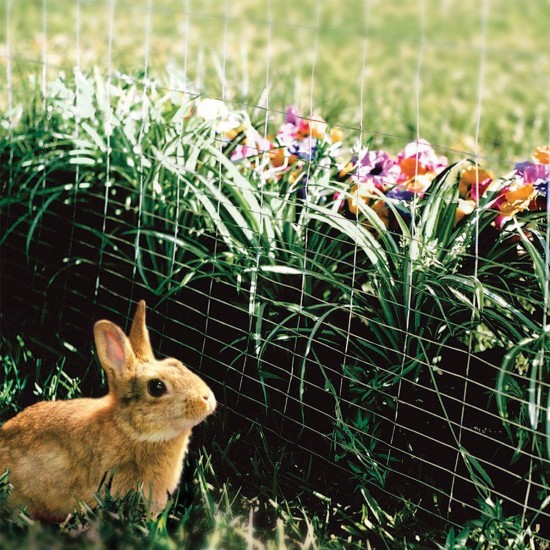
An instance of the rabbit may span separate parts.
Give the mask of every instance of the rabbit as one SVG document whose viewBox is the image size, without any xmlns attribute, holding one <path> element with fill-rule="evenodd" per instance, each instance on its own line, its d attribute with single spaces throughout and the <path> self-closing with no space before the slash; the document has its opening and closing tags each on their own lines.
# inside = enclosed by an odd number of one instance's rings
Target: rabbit
<svg viewBox="0 0 550 550">
<path fill-rule="evenodd" d="M 63 521 L 82 502 L 93 508 L 96 504 L 95 494 L 106 475 L 111 477 L 111 495 L 122 497 L 141 483 L 154 514 L 165 508 L 168 497 L 178 486 L 192 428 L 201 422 L 217 408 L 213 392 L 203 380 L 174 358 L 158 360 L 154 357 L 145 320 L 146 304 L 141 300 L 137 306 L 129 337 L 115 324 L 106 320 L 97 321 L 94 326 L 94 338 L 98 356 L 107 377 L 109 392 L 102 398 L 82 398 L 53 402 L 40 402 L 28 407 L 4 424 L 0 430 L 0 473 L 8 469 L 13 490 L 7 501 L 8 508 L 14 511 L 25 505 L 31 518 L 54 522 Z"/>
</svg>

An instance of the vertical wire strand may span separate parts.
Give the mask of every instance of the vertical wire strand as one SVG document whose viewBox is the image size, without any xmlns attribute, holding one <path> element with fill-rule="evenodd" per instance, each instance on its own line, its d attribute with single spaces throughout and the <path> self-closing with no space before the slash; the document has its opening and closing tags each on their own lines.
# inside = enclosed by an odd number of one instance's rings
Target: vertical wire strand
<svg viewBox="0 0 550 550">
<path fill-rule="evenodd" d="M 42 89 L 43 109 L 46 113 L 47 81 L 48 53 L 47 38 L 47 0 L 42 0 L 41 5 L 42 42 L 42 66 L 41 83 Z"/>
<path fill-rule="evenodd" d="M 107 49 L 107 70 L 105 87 L 107 111 L 111 117 L 111 89 L 113 69 L 112 67 L 113 45 L 115 14 L 116 0 L 109 0 L 108 44 Z M 106 230 L 107 215 L 109 202 L 111 162 L 111 134 L 112 128 L 109 121 L 106 121 L 106 160 L 104 176 L 104 190 L 102 220 L 102 235 L 105 236 Z M 98 262 L 97 273 L 94 290 L 94 309 L 98 298 L 105 243 L 102 239 L 100 247 Z"/>
<path fill-rule="evenodd" d="M 395 410 L 391 435 L 390 438 L 390 449 L 388 454 L 386 463 L 388 467 L 391 459 L 391 451 L 398 425 L 399 409 L 399 404 L 401 399 L 402 385 L 402 379 L 406 361 L 409 356 L 408 349 L 410 338 L 410 324 L 412 303 L 413 281 L 414 270 L 412 265 L 408 272 L 408 277 L 407 281 L 403 281 L 407 294 L 405 303 L 403 304 L 405 308 L 405 320 L 402 358 L 395 402 Z M 415 75 L 415 128 L 417 151 L 421 134 L 420 130 L 421 124 L 420 110 L 422 81 L 421 80 L 424 53 L 426 45 L 426 0 L 419 0 L 420 22 L 420 40 Z M 409 245 L 409 256 L 406 261 L 414 262 L 414 259 L 417 253 L 411 248 L 417 246 L 416 223 L 416 213 L 418 197 L 415 193 L 412 199 L 411 206 L 411 239 Z M 416 178 L 418 174 L 418 160 L 419 156 L 417 152 L 416 158 L 415 173 L 414 177 Z"/>
<path fill-rule="evenodd" d="M 545 264 L 545 276 L 543 294 L 543 331 L 546 335 L 549 329 L 548 320 L 550 312 L 550 181 L 546 182 L 546 227 L 544 248 Z M 550 389 L 547 389 L 546 416 L 543 420 L 546 425 L 546 448 L 547 456 L 550 457 Z M 541 348 L 541 367 L 539 370 L 539 384 L 542 384 L 543 371 L 545 374 L 548 370 L 546 352 L 547 339 L 544 339 Z M 547 143 L 550 144 L 550 119 L 548 122 L 548 136 Z M 550 105 L 550 90 L 548 96 L 548 105 Z M 550 178 L 550 174 L 547 173 L 547 178 Z M 550 165 L 548 169 L 550 172 Z"/>
<path fill-rule="evenodd" d="M 12 21 L 12 0 L 6 0 L 6 17 L 5 21 L 6 51 L 6 73 L 7 95 L 7 108 L 9 115 L 9 124 L 8 133 L 9 145 L 8 184 L 8 195 L 11 196 L 13 180 L 13 160 L 14 156 L 13 145 L 13 128 L 14 124 L 13 101 L 13 84 L 12 80 L 13 76 L 11 43 L 12 43 L 11 29 Z M 8 211 L 8 219 L 9 217 L 9 209 Z"/>
<path fill-rule="evenodd" d="M 12 69 L 12 59 L 11 44 L 12 40 L 11 35 L 12 13 L 12 0 L 6 0 L 5 9 L 5 38 L 6 54 L 6 73 L 7 95 L 7 108 L 9 113 L 11 113 L 13 106 L 13 98 Z M 10 122 L 10 131 L 12 126 Z"/>
<path fill-rule="evenodd" d="M 225 101 L 227 92 L 226 85 L 227 43 L 229 15 L 229 0 L 225 0 L 224 5 L 224 25 L 222 51 L 221 100 Z M 207 338 L 211 315 L 212 297 L 214 278 L 214 272 L 215 266 L 213 262 L 209 289 L 208 298 L 205 316 L 205 321 L 204 332 L 199 361 L 199 371 L 202 371 L 204 360 L 206 353 Z M 218 190 L 221 196 L 222 190 L 222 184 L 223 178 L 222 163 L 218 161 Z M 216 228 L 215 240 L 214 244 L 213 257 L 216 258 L 218 253 L 218 248 L 221 237 Z M 216 206 L 217 212 L 217 219 L 220 217 L 221 202 L 219 199 Z M 223 148 L 223 143 L 220 139 L 217 144 L 221 155 Z"/>
<path fill-rule="evenodd" d="M 546 356 L 547 336 L 549 328 L 548 321 L 550 310 L 550 181 L 546 181 L 546 223 L 545 240 L 543 248 L 544 252 L 544 271 L 543 294 L 543 308 L 542 323 L 543 339 L 540 350 L 540 362 L 538 373 L 539 392 L 543 384 L 542 376 L 548 372 L 548 359 Z M 541 424 L 546 424 L 546 428 L 541 428 L 541 435 L 546 435 L 546 448 L 547 456 L 550 456 L 550 390 L 547 389 L 546 413 L 544 415 L 544 405 L 542 406 L 543 412 L 543 418 Z M 527 488 L 522 513 L 522 527 L 525 528 L 529 496 L 531 490 L 532 476 L 534 460 L 531 455 Z M 534 454 L 536 435 L 533 433 L 531 444 L 531 454 Z M 548 122 L 548 134 L 547 143 L 550 144 L 550 119 Z M 547 180 L 550 178 L 550 165 L 548 165 L 548 170 L 546 174 Z M 547 97 L 548 99 L 548 105 L 550 105 L 550 90 Z M 540 393 L 539 398 L 542 402 L 542 397 Z"/>
<path fill-rule="evenodd" d="M 303 233 L 303 245 L 304 253 L 302 267 L 302 276 L 300 293 L 300 297 L 297 314 L 297 323 L 295 344 L 289 372 L 287 390 L 283 410 L 283 414 L 287 411 L 289 396 L 295 374 L 296 353 L 299 340 L 299 335 L 306 291 L 307 278 L 308 246 L 309 242 L 308 235 L 308 215 L 309 207 L 307 187 L 311 172 L 311 167 L 314 160 L 311 158 L 313 149 L 310 146 L 310 157 L 308 161 L 304 185 L 306 186 L 305 198 L 301 215 L 302 219 L 306 221 L 306 226 L 299 228 Z M 310 79 L 309 110 L 309 134 L 310 140 L 312 135 L 312 118 L 314 115 L 314 97 L 316 70 L 318 55 L 320 36 L 321 8 L 320 0 L 317 0 L 315 14 L 315 36 L 313 50 L 313 55 Z"/>
<path fill-rule="evenodd" d="M 475 117 L 474 152 L 476 175 L 476 196 L 479 196 L 479 179 L 478 174 L 479 168 L 479 138 L 482 114 L 487 52 L 487 40 L 490 0 L 483 0 L 481 8 L 481 39 L 480 58 L 478 71 L 477 94 Z M 481 306 L 478 294 L 475 290 L 471 301 L 473 305 L 470 321 L 471 328 L 468 340 L 468 349 L 459 425 L 457 436 L 458 444 L 453 470 L 447 513 L 450 514 L 453 500 L 459 462 L 463 455 L 462 446 L 463 426 L 465 415 L 465 405 L 467 398 L 469 386 L 468 382 L 474 345 L 476 312 Z M 479 267 L 479 208 L 475 213 L 475 227 L 474 260 L 473 279 L 477 284 Z"/>
<path fill-rule="evenodd" d="M 545 373 L 546 355 L 546 335 L 548 328 L 550 278 L 550 183 L 547 182 L 546 189 L 546 225 L 544 249 L 544 271 L 543 294 L 543 308 L 542 323 L 543 341 L 539 351 L 533 360 L 532 369 L 536 364 L 538 372 L 537 381 L 539 385 L 536 399 L 539 406 L 542 401 L 542 391 L 543 377 Z M 526 528 L 527 515 L 529 508 L 529 500 L 532 489 L 533 481 L 533 472 L 535 465 L 534 458 L 536 442 L 538 433 L 531 436 L 531 455 L 529 459 L 529 470 L 527 478 L 527 485 L 522 510 L 521 524 L 524 529 Z M 550 392 L 548 392 L 546 415 L 546 427 L 547 451 L 550 456 Z M 532 427 L 536 429 L 539 421 L 539 409 L 535 406 L 534 423 L 532 420 Z M 548 142 L 550 144 L 550 120 L 548 126 L 549 131 Z M 547 178 L 550 176 L 547 172 Z M 544 412 L 544 405 L 542 409 Z"/>
<path fill-rule="evenodd" d="M 185 16 L 184 32 L 183 49 L 183 85 L 185 90 L 189 92 L 188 79 L 188 69 L 189 47 L 190 18 L 190 0 L 183 0 L 183 5 Z"/>
<path fill-rule="evenodd" d="M 81 0 L 75 0 L 75 35 L 76 63 L 73 72 L 75 91 L 74 106 L 74 140 L 75 148 L 78 148 L 78 144 L 80 135 L 80 119 L 79 110 L 80 88 L 79 84 L 81 76 L 80 65 L 81 58 L 80 51 L 81 46 L 80 42 L 81 20 L 80 6 Z M 80 181 L 80 164 L 76 163 L 75 170 L 75 174 L 71 199 L 73 205 L 72 214 L 72 221 L 67 256 L 66 255 L 67 267 L 65 271 L 63 289 L 63 295 L 66 295 L 69 276 L 69 266 L 72 261 L 73 249 L 77 208 L 78 192 Z M 64 318 L 66 301 L 63 301 L 60 308 L 60 319 Z"/>
<path fill-rule="evenodd" d="M 364 140 L 364 124 L 365 108 L 364 101 L 367 73 L 366 69 L 369 40 L 368 28 L 369 18 L 370 0 L 363 0 L 364 34 L 362 49 L 362 64 L 360 76 L 359 105 L 359 143 L 361 148 Z M 358 220 L 356 216 L 355 225 L 355 232 L 354 247 L 352 263 L 352 272 L 348 322 L 345 341 L 340 385 L 338 397 L 342 397 L 347 358 L 349 350 L 353 312 L 355 297 L 355 286 L 357 274 L 358 238 L 360 232 Z"/>
<path fill-rule="evenodd" d="M 249 334 L 253 334 L 254 342 L 254 353 L 256 358 L 257 372 L 261 372 L 261 359 L 259 351 L 261 344 L 260 339 L 262 335 L 253 330 L 253 325 L 254 319 L 260 314 L 257 310 L 257 288 L 260 266 L 260 262 L 262 255 L 262 236 L 264 232 L 265 221 L 264 218 L 264 190 L 266 182 L 263 172 L 260 190 L 259 214 L 260 218 L 259 223 L 257 247 L 255 261 L 256 268 L 252 271 L 251 280 L 249 302 Z M 270 77 L 271 65 L 273 24 L 272 5 L 271 0 L 267 0 L 267 17 L 268 25 L 266 49 L 265 92 L 265 103 L 263 133 L 264 141 L 267 140 L 270 111 L 270 97 L 271 81 Z M 268 150 L 262 150 L 262 166 L 265 167 L 268 154 Z M 239 385 L 239 392 L 241 392 L 244 376 L 245 365 L 244 364 Z"/>
<path fill-rule="evenodd" d="M 142 98 L 141 122 L 137 140 L 136 149 L 139 155 L 139 169 L 138 184 L 139 190 L 138 201 L 137 222 L 136 235 L 134 243 L 134 264 L 132 270 L 132 278 L 131 282 L 130 295 L 133 295 L 138 267 L 138 262 L 140 262 L 141 248 L 141 235 L 143 220 L 143 214 L 145 189 L 146 179 L 144 174 L 145 170 L 145 157 L 143 149 L 143 140 L 146 126 L 146 122 L 149 115 L 149 91 L 151 84 L 149 77 L 150 45 L 152 30 L 152 22 L 153 0 L 148 0 L 147 5 L 145 26 L 144 49 L 143 77 L 142 81 L 143 85 Z M 127 317 L 129 318 L 133 305 L 128 301 L 128 306 Z"/>
</svg>

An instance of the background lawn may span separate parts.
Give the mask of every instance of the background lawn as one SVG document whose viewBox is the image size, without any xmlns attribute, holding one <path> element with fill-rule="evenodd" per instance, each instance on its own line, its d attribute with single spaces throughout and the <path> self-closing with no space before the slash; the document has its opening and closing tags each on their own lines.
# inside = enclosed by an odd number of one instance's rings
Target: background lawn
<svg viewBox="0 0 550 550">
<path fill-rule="evenodd" d="M 25 89 L 23 82 L 32 73 L 39 79 L 55 77 L 59 70 L 69 71 L 78 63 L 82 70 L 140 72 L 163 76 L 167 73 L 187 76 L 187 88 L 251 107 L 260 103 L 274 119 L 289 104 L 298 104 L 305 113 L 312 107 L 332 123 L 341 125 L 346 132 L 375 138 L 375 145 L 396 151 L 418 133 L 454 160 L 478 153 L 491 169 L 502 172 L 537 146 L 548 141 L 550 58 L 548 51 L 548 24 L 550 8 L 549 0 L 498 0 L 483 2 L 476 0 L 323 0 L 315 1 L 259 0 L 236 2 L 220 0 L 138 0 L 134 2 L 97 0 L 1 0 L 0 12 L 10 12 L 10 24 L 0 27 L 0 61 L 4 75 L 7 61 L 6 26 L 9 30 L 14 96 L 20 98 Z M 6 88 L 2 87 L 1 102 L 6 103 Z M 479 141 L 474 144 L 479 121 Z"/>
</svg>

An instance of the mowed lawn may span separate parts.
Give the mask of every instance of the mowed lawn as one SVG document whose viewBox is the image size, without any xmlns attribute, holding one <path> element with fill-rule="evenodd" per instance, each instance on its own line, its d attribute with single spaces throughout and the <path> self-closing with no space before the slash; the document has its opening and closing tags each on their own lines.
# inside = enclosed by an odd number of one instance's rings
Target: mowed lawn
<svg viewBox="0 0 550 550">
<path fill-rule="evenodd" d="M 39 83 L 77 65 L 86 72 L 96 68 L 105 74 L 123 71 L 140 77 L 144 72 L 165 78 L 167 88 L 186 79 L 185 89 L 240 103 L 261 122 L 267 108 L 272 119 L 289 104 L 298 104 L 305 113 L 312 107 L 332 123 L 341 125 L 348 136 L 375 137 L 374 145 L 396 151 L 417 134 L 425 138 L 453 160 L 478 154 L 489 168 L 500 174 L 550 139 L 550 59 L 548 37 L 550 0 L 305 0 L 135 0 L 0 0 L 0 12 L 7 21 L 0 29 L 1 106 L 7 106 L 9 81 L 12 105 L 28 97 L 28 77 L 33 74 Z"/>
</svg>

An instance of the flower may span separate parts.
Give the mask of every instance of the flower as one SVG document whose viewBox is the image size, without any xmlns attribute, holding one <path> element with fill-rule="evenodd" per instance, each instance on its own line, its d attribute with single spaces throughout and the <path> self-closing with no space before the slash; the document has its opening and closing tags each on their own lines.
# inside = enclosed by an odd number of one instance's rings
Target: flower
<svg viewBox="0 0 550 550">
<path fill-rule="evenodd" d="M 433 174 L 419 174 L 405 181 L 400 181 L 391 189 L 386 194 L 386 196 L 397 200 L 408 201 L 415 195 L 422 197 L 431 184 L 433 178 Z"/>
<path fill-rule="evenodd" d="M 298 127 L 296 137 L 299 139 L 311 138 L 322 139 L 325 135 L 327 127 L 327 123 L 317 114 L 313 113 L 309 119 L 303 118 L 299 119 Z"/>
<path fill-rule="evenodd" d="M 197 115 L 204 120 L 207 121 L 217 120 L 218 119 L 227 117 L 229 111 L 227 107 L 223 101 L 216 99 L 211 98 L 207 98 L 202 100 L 197 103 Z"/>
<path fill-rule="evenodd" d="M 524 183 L 534 183 L 539 180 L 549 179 L 550 175 L 550 164 L 542 164 L 526 161 L 515 165 L 515 172 Z"/>
<path fill-rule="evenodd" d="M 476 201 L 469 199 L 470 200 L 459 199 L 458 202 L 455 218 L 456 224 L 460 221 L 466 216 L 472 213 L 476 206 Z"/>
<path fill-rule="evenodd" d="M 538 194 L 542 197 L 548 198 L 549 193 L 548 192 L 550 185 L 550 178 L 546 178 L 545 180 L 543 179 L 536 181 L 534 185 L 536 190 Z"/>
<path fill-rule="evenodd" d="M 543 146 L 537 148 L 533 156 L 535 162 L 540 164 L 549 165 L 550 163 L 550 144 Z"/>
<path fill-rule="evenodd" d="M 297 126 L 291 123 L 287 122 L 281 127 L 277 133 L 276 137 L 277 143 L 284 147 L 289 147 L 297 138 Z"/>
<path fill-rule="evenodd" d="M 536 149 L 533 157 L 535 162 L 527 161 L 521 162 L 516 164 L 514 173 L 516 182 L 521 185 L 526 185 L 533 184 L 535 189 L 539 196 L 548 197 L 548 189 L 550 185 L 550 144 Z"/>
<path fill-rule="evenodd" d="M 294 126 L 298 126 L 300 122 L 301 118 L 300 113 L 297 107 L 293 106 L 289 106 L 286 110 L 285 118 L 285 122 Z"/>
<path fill-rule="evenodd" d="M 318 114 L 314 113 L 308 119 L 301 116 L 299 111 L 296 107 L 292 106 L 287 108 L 285 116 L 285 123 L 277 135 L 279 142 L 288 145 L 290 141 L 311 138 L 321 139 L 325 136 L 327 128 L 327 123 Z M 343 138 L 341 137 L 332 141 L 339 141 Z M 334 136 L 338 137 L 337 132 Z"/>
<path fill-rule="evenodd" d="M 270 141 L 260 135 L 258 131 L 255 128 L 251 127 L 246 131 L 246 137 L 243 143 L 236 146 L 231 155 L 230 159 L 235 162 L 253 156 L 257 156 L 265 152 L 269 151 L 272 145 Z"/>
<path fill-rule="evenodd" d="M 506 188 L 497 200 L 495 204 L 499 209 L 503 217 L 510 217 L 528 209 L 532 200 L 536 197 L 537 192 L 535 186 L 531 184 L 524 185 L 518 182 L 514 182 L 510 186 Z"/>
<path fill-rule="evenodd" d="M 489 187 L 493 180 L 492 174 L 476 165 L 470 165 L 462 173 L 458 184 L 459 188 L 459 193 L 461 197 L 467 200 L 472 199 L 477 202 Z"/>
<path fill-rule="evenodd" d="M 273 147 L 269 152 L 269 156 L 271 160 L 272 165 L 276 168 L 280 168 L 285 165 L 286 160 L 288 157 L 288 163 L 291 164 L 296 158 L 286 154 L 286 148 L 280 146 L 278 147 Z"/>
<path fill-rule="evenodd" d="M 386 205 L 384 200 L 377 200 L 371 207 L 376 213 L 387 228 L 390 224 L 389 214 L 390 214 L 388 207 Z"/>
<path fill-rule="evenodd" d="M 349 212 L 355 216 L 359 216 L 361 206 L 369 206 L 379 217 L 386 227 L 389 227 L 390 221 L 390 213 L 384 199 L 380 198 L 380 194 L 371 180 L 358 183 L 351 188 L 347 203 Z M 338 202 L 341 198 L 338 193 L 334 198 Z M 371 224 L 364 223 L 367 227 Z"/>
<path fill-rule="evenodd" d="M 437 156 L 429 142 L 420 138 L 419 140 L 409 143 L 397 157 L 397 162 L 401 169 L 402 174 L 400 179 L 405 180 L 417 175 L 423 175 L 429 173 L 433 174 L 432 178 L 443 169 L 448 166 L 448 159 L 444 156 Z"/>
<path fill-rule="evenodd" d="M 387 190 L 386 196 L 391 199 L 402 201 L 408 201 L 414 196 L 414 192 L 405 188 L 405 187 L 400 185 L 396 185 L 388 191 Z"/>
<path fill-rule="evenodd" d="M 384 151 L 374 150 L 368 150 L 358 163 L 354 173 L 351 178 L 355 183 L 365 182 L 371 180 L 378 188 L 383 189 L 396 183 L 400 175 L 400 169 L 396 162 Z"/>
<path fill-rule="evenodd" d="M 317 147 L 317 138 L 308 137 L 302 140 L 296 140 L 289 146 L 288 150 L 291 156 L 293 155 L 301 159 L 310 161 L 314 158 Z"/>
<path fill-rule="evenodd" d="M 334 143 L 340 142 L 343 140 L 344 134 L 339 128 L 331 128 L 329 135 L 330 140 Z"/>
<path fill-rule="evenodd" d="M 350 190 L 351 195 L 348 199 L 348 209 L 351 214 L 357 216 L 360 211 L 360 205 L 367 205 L 374 199 L 380 198 L 375 193 L 376 188 L 373 182 L 369 180 L 357 183 Z"/>
<path fill-rule="evenodd" d="M 520 185 L 533 185 L 535 190 L 539 196 L 548 197 L 548 189 L 550 185 L 550 164 L 539 163 L 535 162 L 526 161 L 516 164 L 515 169 L 515 174 L 516 182 Z M 545 157 L 539 153 L 539 157 L 545 160 Z M 537 152 L 541 149 L 540 147 Z"/>
</svg>

